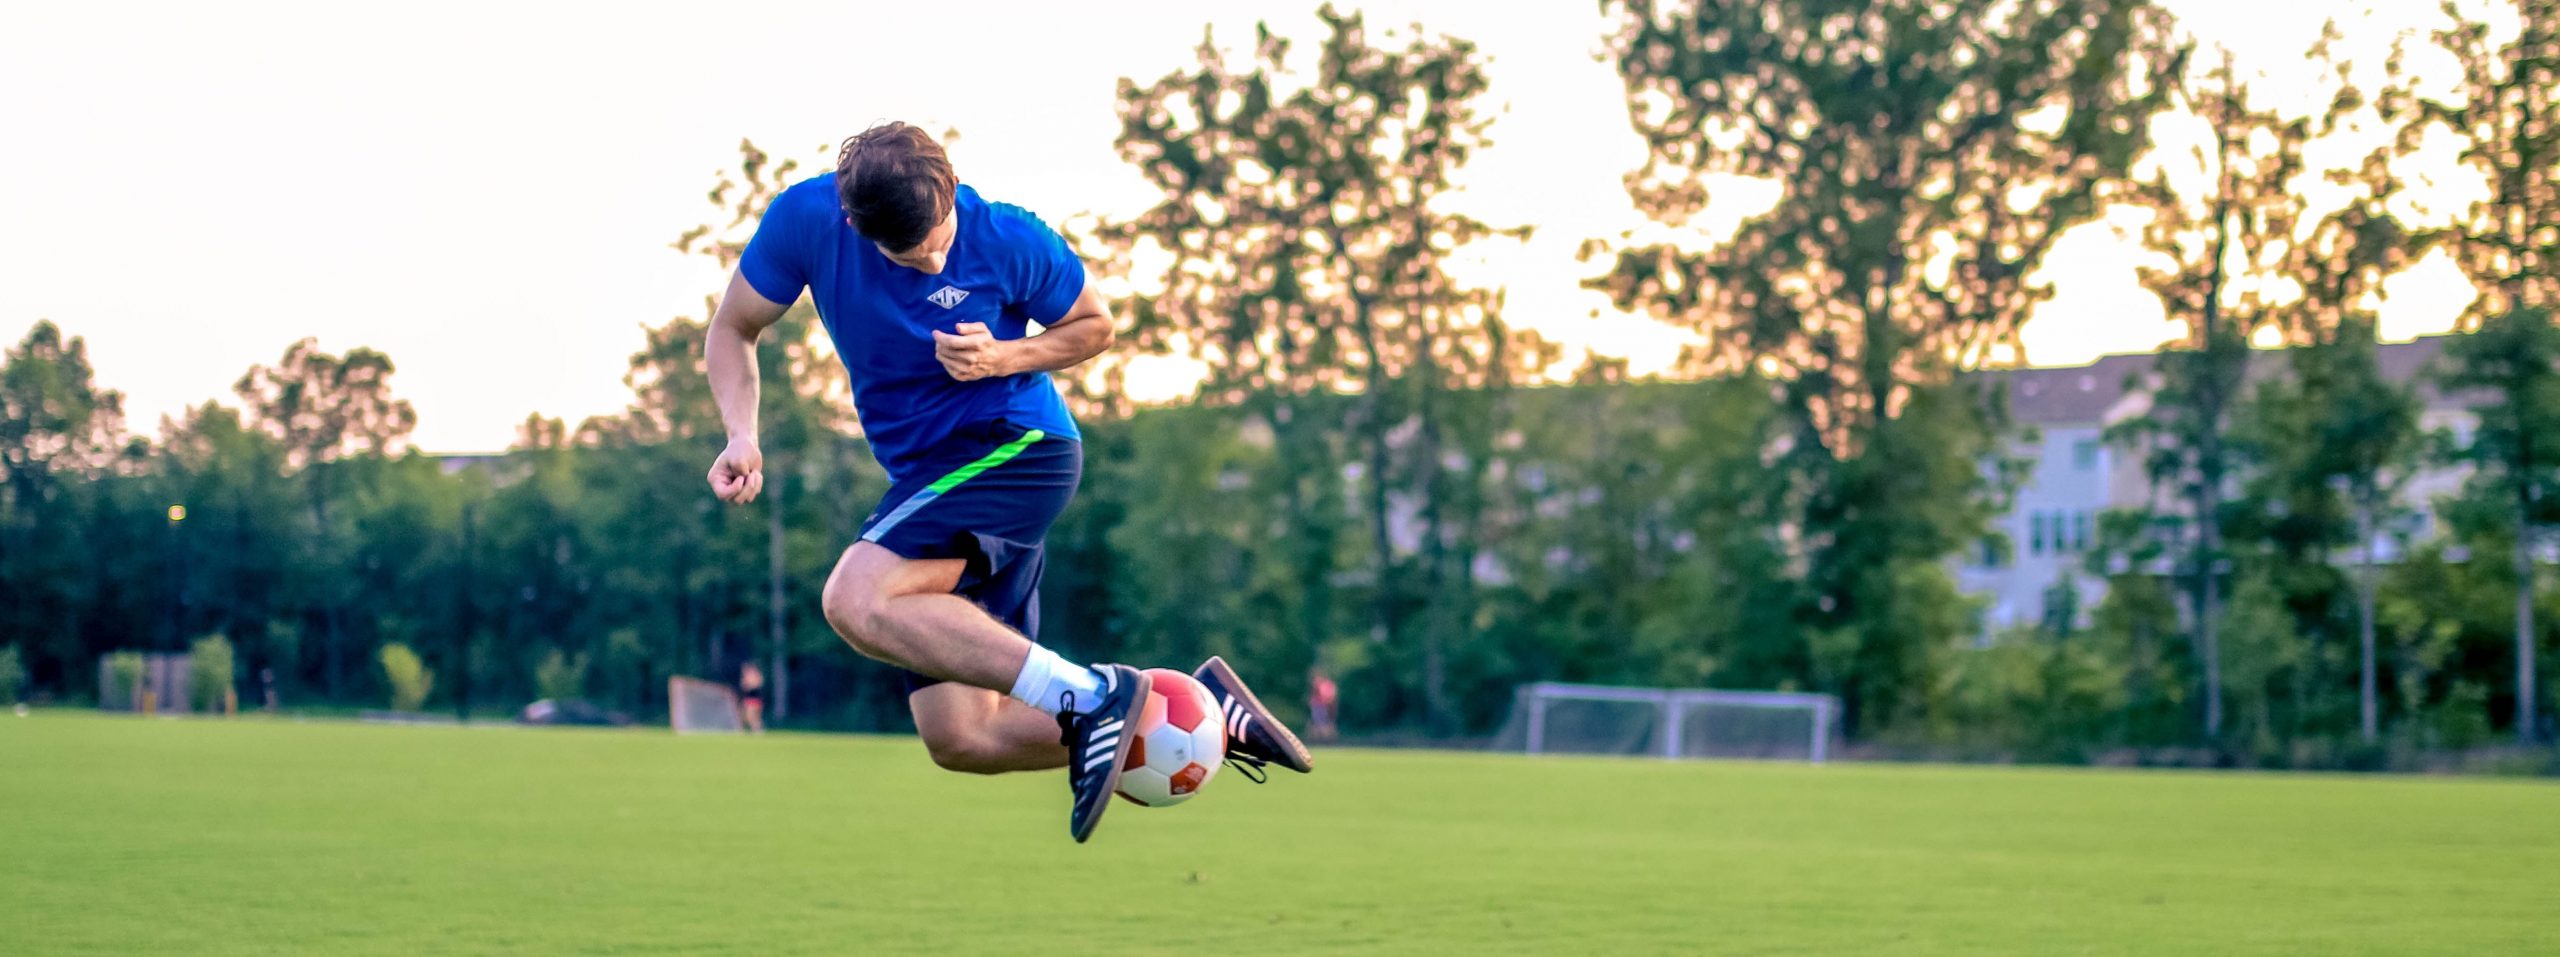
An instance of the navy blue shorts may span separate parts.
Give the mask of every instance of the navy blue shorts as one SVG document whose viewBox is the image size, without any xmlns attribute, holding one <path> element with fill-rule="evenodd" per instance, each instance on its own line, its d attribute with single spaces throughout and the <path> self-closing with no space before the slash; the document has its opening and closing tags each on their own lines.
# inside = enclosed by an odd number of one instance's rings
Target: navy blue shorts
<svg viewBox="0 0 2560 957">
<path fill-rule="evenodd" d="M 861 537 L 909 560 L 962 558 L 968 562 L 955 591 L 1019 633 L 1038 640 L 1038 593 L 1045 566 L 1044 543 L 1048 530 L 1072 498 L 1082 471 L 1081 443 L 999 419 L 965 426 L 938 444 L 907 480 L 897 483 L 865 521 Z M 900 669 L 908 694 L 944 680 Z"/>
</svg>

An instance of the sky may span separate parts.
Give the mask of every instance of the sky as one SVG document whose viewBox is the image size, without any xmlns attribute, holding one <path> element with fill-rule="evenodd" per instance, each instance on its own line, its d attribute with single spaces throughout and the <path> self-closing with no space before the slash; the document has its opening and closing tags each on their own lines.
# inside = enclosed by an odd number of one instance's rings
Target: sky
<svg viewBox="0 0 2560 957">
<path fill-rule="evenodd" d="M 763 2 L 592 5 L 464 0 L 436 5 L 59 3 L 10 5 L 0 17 L 0 328 L 10 342 L 42 318 L 86 339 L 100 384 L 123 392 L 129 427 L 155 435 L 163 417 L 229 392 L 242 372 L 309 336 L 328 352 L 369 345 L 397 362 L 394 386 L 420 413 L 414 443 L 437 453 L 499 450 L 531 411 L 575 422 L 628 404 L 623 376 L 645 326 L 700 312 L 724 279 L 710 260 L 678 254 L 670 241 L 717 212 L 704 198 L 746 138 L 818 172 L 844 136 L 885 118 L 961 134 L 948 146 L 965 182 L 1059 222 L 1140 211 L 1157 197 L 1113 151 L 1115 83 L 1189 68 L 1206 25 L 1226 44 L 1248 44 L 1257 16 L 1292 37 L 1317 37 L 1314 3 L 1133 2 L 1108 5 L 949 0 L 932 3 Z M 1615 312 L 1579 283 L 1595 268 L 1575 257 L 1580 242 L 1644 226 L 1620 183 L 1644 158 L 1610 66 L 1596 57 L 1605 25 L 1593 3 L 1501 4 L 1380 0 L 1361 4 L 1374 30 L 1412 23 L 1477 42 L 1489 58 L 1493 143 L 1462 176 L 1458 207 L 1498 225 L 1535 224 L 1529 243 L 1484 251 L 1472 275 L 1507 287 L 1507 318 L 1572 348 L 1627 358 L 1638 375 L 1662 370 L 1695 334 Z M 2069 236 L 2047 264 L 2059 291 L 2023 332 L 2029 363 L 2061 366 L 2154 347 L 2176 331 L 2137 283 L 2120 221 Z M 2183 23 L 2279 91 L 2311 89 L 2303 52 L 2319 34 L 2323 5 L 2171 0 Z M 2382 313 L 2386 340 L 2448 329 L 2471 291 L 2440 257 L 2394 282 Z M 1140 398 L 1169 399 L 1183 388 L 1180 362 L 1138 369 Z M 2434 6 L 2398 3 L 2357 35 L 2383 36 Z M 1753 205 L 1746 188 L 1710 207 L 1708 219 L 1731 222 Z"/>
</svg>

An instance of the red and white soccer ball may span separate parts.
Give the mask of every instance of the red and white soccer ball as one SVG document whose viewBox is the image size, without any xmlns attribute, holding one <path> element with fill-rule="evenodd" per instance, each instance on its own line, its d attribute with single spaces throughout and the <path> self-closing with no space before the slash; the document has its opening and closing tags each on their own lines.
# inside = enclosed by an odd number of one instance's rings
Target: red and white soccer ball
<svg viewBox="0 0 2560 957">
<path fill-rule="evenodd" d="M 1183 802 L 1196 794 L 1216 773 L 1223 760 L 1227 742 L 1220 704 L 1207 688 L 1190 675 L 1165 669 L 1148 669 L 1152 688 L 1136 722 L 1133 737 L 1129 740 L 1118 792 L 1121 797 L 1143 806 L 1164 807 Z"/>
</svg>

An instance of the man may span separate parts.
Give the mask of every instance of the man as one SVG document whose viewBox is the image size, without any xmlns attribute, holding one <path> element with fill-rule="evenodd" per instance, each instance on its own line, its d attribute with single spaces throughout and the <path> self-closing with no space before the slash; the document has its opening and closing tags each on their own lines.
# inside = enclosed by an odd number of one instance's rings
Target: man
<svg viewBox="0 0 2560 957">
<path fill-rule="evenodd" d="M 835 172 L 794 184 L 775 198 L 747 247 L 711 323 L 706 345 L 708 374 L 730 438 L 707 477 L 717 497 L 739 505 L 754 500 L 763 483 L 757 436 L 756 340 L 807 288 L 846 369 L 866 436 L 893 485 L 824 586 L 824 616 L 855 651 L 904 669 L 914 723 L 935 762 L 951 770 L 988 774 L 1066 767 L 1071 791 L 1070 834 L 1087 841 L 1118 785 L 1124 736 L 1150 691 L 1147 675 L 1123 664 L 1078 665 L 1035 643 L 1045 533 L 1070 498 L 1081 475 L 1080 433 L 1048 375 L 1092 358 L 1111 344 L 1113 320 L 1077 258 L 1054 231 L 1022 208 L 987 201 L 958 181 L 941 146 L 915 126 L 889 122 L 846 140 Z M 1224 662 L 1213 657 L 1195 673 L 1226 707 L 1230 760 L 1255 769 L 1272 762 L 1305 773 L 1312 762 L 1303 744 L 1271 715 Z"/>
<path fill-rule="evenodd" d="M 760 735 L 764 730 L 763 714 L 764 708 L 764 679 L 760 668 L 754 661 L 746 661 L 741 667 L 737 687 L 737 696 L 742 722 L 747 732 L 752 735 Z"/>
<path fill-rule="evenodd" d="M 1309 729 L 1315 740 L 1330 741 L 1339 736 L 1334 713 L 1338 704 L 1338 689 L 1336 683 L 1319 668 L 1310 671 L 1310 718 Z"/>
</svg>

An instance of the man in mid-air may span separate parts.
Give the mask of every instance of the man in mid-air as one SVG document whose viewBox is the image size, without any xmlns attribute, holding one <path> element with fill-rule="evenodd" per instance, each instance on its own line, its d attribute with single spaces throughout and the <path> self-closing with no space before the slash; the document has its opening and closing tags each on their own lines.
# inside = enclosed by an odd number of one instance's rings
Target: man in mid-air
<svg viewBox="0 0 2560 957">
<path fill-rule="evenodd" d="M 1083 467 L 1078 430 L 1049 374 L 1095 357 L 1112 342 L 1113 321 L 1080 261 L 1052 229 L 1024 209 L 983 199 L 957 179 L 941 146 L 915 126 L 889 122 L 846 140 L 835 171 L 796 183 L 775 197 L 746 249 L 710 324 L 706 347 L 709 381 L 730 438 L 707 476 L 715 495 L 734 504 L 753 502 L 764 482 L 756 429 L 759 386 L 754 343 L 807 288 L 846 370 L 866 437 L 893 485 L 826 582 L 822 606 L 828 622 L 856 651 L 904 670 L 914 724 L 936 763 L 951 770 L 988 774 L 1066 768 L 1072 793 L 1070 833 L 1079 843 L 1090 837 L 1119 783 L 1124 740 L 1149 692 L 1150 678 L 1126 664 L 1077 665 L 1035 642 L 1045 534 L 1074 492 Z M 1270 714 L 1227 664 L 1214 656 L 1194 673 L 1224 705 L 1230 760 L 1252 769 L 1271 763 L 1306 773 L 1312 761 L 1302 742 Z"/>
</svg>

